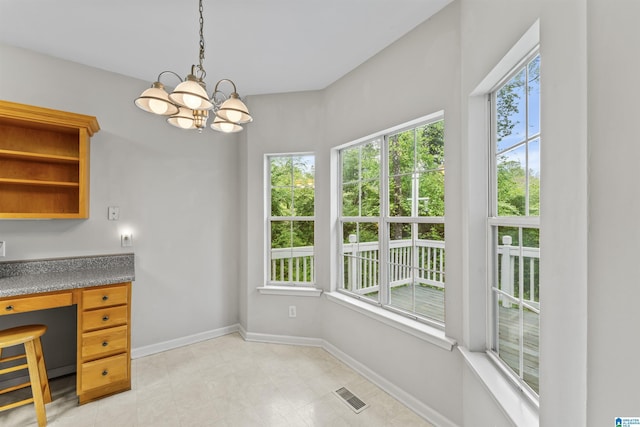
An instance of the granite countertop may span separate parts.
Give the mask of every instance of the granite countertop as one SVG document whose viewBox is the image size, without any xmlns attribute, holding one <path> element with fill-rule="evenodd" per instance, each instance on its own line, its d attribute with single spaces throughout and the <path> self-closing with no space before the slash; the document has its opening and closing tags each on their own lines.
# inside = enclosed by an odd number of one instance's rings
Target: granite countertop
<svg viewBox="0 0 640 427">
<path fill-rule="evenodd" d="M 0 262 L 0 298 L 7 297 L 88 287 L 135 281 L 134 254 L 111 255 L 18 261 Z"/>
</svg>

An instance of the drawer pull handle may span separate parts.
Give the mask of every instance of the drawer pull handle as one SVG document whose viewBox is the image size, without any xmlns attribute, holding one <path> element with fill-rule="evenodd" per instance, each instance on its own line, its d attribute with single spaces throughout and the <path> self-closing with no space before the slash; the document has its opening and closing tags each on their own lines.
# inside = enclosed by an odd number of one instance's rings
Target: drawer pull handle
<svg viewBox="0 0 640 427">
<path fill-rule="evenodd" d="M 5 307 L 6 311 L 11 311 L 15 308 L 14 307 L 13 305 L 9 305 Z"/>
<path fill-rule="evenodd" d="M 104 347 L 108 346 L 108 342 L 106 341 L 105 340 L 102 344 L 103 348 Z"/>
<path fill-rule="evenodd" d="M 108 295 L 104 295 L 102 298 L 102 301 L 106 301 L 110 298 L 109 297 Z"/>
<path fill-rule="evenodd" d="M 103 369 L 102 376 L 106 376 L 108 375 L 108 371 L 106 368 L 104 371 Z"/>
<path fill-rule="evenodd" d="M 103 316 L 102 320 L 106 322 L 107 321 L 109 320 L 109 316 L 108 315 L 104 315 L 106 316 Z"/>
</svg>

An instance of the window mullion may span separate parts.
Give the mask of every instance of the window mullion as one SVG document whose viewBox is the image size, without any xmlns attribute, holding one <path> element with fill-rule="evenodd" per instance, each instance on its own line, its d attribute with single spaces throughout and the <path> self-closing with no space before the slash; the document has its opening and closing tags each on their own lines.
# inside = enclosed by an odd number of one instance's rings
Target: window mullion
<svg viewBox="0 0 640 427">
<path fill-rule="evenodd" d="M 389 305 L 389 241 L 390 237 L 389 232 L 389 224 L 388 220 L 389 216 L 389 161 L 388 156 L 389 138 L 386 134 L 382 140 L 381 154 L 380 152 L 381 159 L 380 194 L 379 242 L 379 281 L 380 287 L 379 294 L 379 303 L 385 305 Z"/>
<path fill-rule="evenodd" d="M 519 248 L 518 255 L 519 275 L 518 279 L 519 283 L 518 289 L 519 289 L 518 295 L 519 321 L 519 332 L 520 336 L 519 343 L 519 374 L 521 378 L 524 378 L 524 313 L 523 305 L 524 297 L 524 258 L 523 249 L 524 245 L 523 236 L 523 229 L 519 227 Z"/>
<path fill-rule="evenodd" d="M 417 244 L 418 230 L 418 225 L 416 222 L 412 222 L 411 227 L 412 232 L 411 235 L 411 250 L 412 258 L 411 273 L 412 301 L 412 308 L 413 312 L 416 312 L 416 287 L 418 280 L 418 267 L 419 263 L 418 256 Z"/>
<path fill-rule="evenodd" d="M 362 146 L 360 146 L 358 150 L 358 206 L 358 215 L 362 217 L 362 184 L 363 180 L 362 175 Z"/>
<path fill-rule="evenodd" d="M 525 139 L 526 143 L 525 150 L 525 197 L 525 215 L 528 216 L 530 215 L 530 209 L 529 202 L 530 204 L 529 171 L 529 144 L 530 140 L 529 135 L 529 72 L 528 61 L 526 66 L 525 64 L 525 80 L 524 84 L 525 86 L 524 90 L 525 96 Z"/>
</svg>

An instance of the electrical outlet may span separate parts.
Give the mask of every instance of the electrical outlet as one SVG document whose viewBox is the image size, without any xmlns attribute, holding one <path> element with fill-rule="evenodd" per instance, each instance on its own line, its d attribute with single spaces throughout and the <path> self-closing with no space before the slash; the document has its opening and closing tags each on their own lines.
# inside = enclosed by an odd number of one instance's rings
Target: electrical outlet
<svg viewBox="0 0 640 427">
<path fill-rule="evenodd" d="M 6 255 L 6 242 L 4 241 L 0 241 L 0 257 L 5 257 Z"/>
<path fill-rule="evenodd" d="M 295 318 L 297 314 L 296 311 L 296 306 L 289 306 L 289 317 L 291 318 Z"/>
</svg>

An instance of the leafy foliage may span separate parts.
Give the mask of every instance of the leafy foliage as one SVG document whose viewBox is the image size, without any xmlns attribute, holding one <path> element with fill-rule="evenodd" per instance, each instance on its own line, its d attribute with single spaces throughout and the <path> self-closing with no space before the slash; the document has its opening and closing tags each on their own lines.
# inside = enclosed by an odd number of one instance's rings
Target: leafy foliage
<svg viewBox="0 0 640 427">
<path fill-rule="evenodd" d="M 444 121 L 440 120 L 426 125 L 390 136 L 389 143 L 389 215 L 393 217 L 403 217 L 430 216 L 435 217 L 444 216 Z M 396 239 L 403 235 L 402 225 L 392 223 L 390 233 L 391 239 Z M 429 236 L 418 236 L 422 238 L 444 237 L 433 231 Z"/>
<path fill-rule="evenodd" d="M 389 190 L 389 215 L 395 217 L 444 216 L 444 120 L 414 128 L 389 136 L 388 150 Z M 367 143 L 341 150 L 342 182 L 342 215 L 357 217 L 378 217 L 380 213 L 381 140 L 377 139 Z M 343 224 L 345 243 L 350 234 L 356 234 L 359 242 L 378 241 L 377 223 L 374 228 L 371 223 L 355 223 Z M 433 231 L 421 233 L 420 238 L 432 238 L 443 239 L 443 234 L 437 226 Z M 391 238 L 402 236 L 402 224 L 392 224 Z"/>
<path fill-rule="evenodd" d="M 271 225 L 271 248 L 288 248 L 314 245 L 314 222 L 303 217 L 314 217 L 314 156 L 275 156 L 270 158 L 271 198 L 271 218 L 287 217 L 287 220 L 272 220 Z"/>
<path fill-rule="evenodd" d="M 531 131 L 535 135 L 539 130 L 539 115 L 534 109 L 537 105 L 532 101 L 539 99 L 540 65 L 539 57 L 536 57 L 524 68 L 503 85 L 497 92 L 496 99 L 497 181 L 497 216 L 520 216 L 539 215 L 539 201 L 540 181 L 539 170 L 532 167 L 532 159 L 539 158 L 539 139 L 530 141 Z"/>
</svg>

